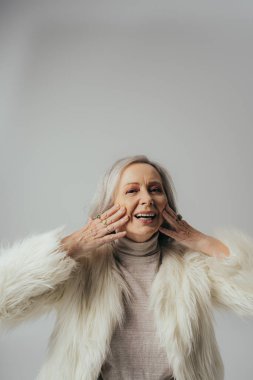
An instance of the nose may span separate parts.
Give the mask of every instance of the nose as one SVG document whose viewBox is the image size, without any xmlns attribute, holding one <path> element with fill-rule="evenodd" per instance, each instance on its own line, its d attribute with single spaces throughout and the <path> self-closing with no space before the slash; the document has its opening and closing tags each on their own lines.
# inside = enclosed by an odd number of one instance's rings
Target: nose
<svg viewBox="0 0 253 380">
<path fill-rule="evenodd" d="M 140 198 L 141 204 L 146 204 L 151 205 L 149 204 L 154 204 L 154 201 L 151 194 L 146 190 L 144 190 L 141 195 L 141 200 Z"/>
</svg>

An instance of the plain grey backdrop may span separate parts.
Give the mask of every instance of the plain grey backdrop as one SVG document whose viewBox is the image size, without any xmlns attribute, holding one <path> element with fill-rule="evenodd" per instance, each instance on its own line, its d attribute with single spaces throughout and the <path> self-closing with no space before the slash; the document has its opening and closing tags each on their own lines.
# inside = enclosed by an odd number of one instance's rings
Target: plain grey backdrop
<svg viewBox="0 0 253 380">
<path fill-rule="evenodd" d="M 98 181 L 103 173 L 116 159 L 133 154 L 144 154 L 166 166 L 175 182 L 179 211 L 188 222 L 203 232 L 211 235 L 214 228 L 220 226 L 234 226 L 253 236 L 252 219 L 253 174 L 252 169 L 252 129 L 253 5 L 252 1 L 213 0 L 209 1 L 72 1 L 8 1 L 0 2 L 0 62 L 1 188 L 1 242 L 13 242 L 30 234 L 43 232 L 66 224 L 66 235 L 86 224 L 87 210 Z M 0 380 L 33 380 L 43 362 L 48 339 L 53 327 L 55 317 L 53 313 L 34 321 L 25 323 L 0 338 Z M 226 380 L 251 380 L 253 376 L 253 318 L 242 319 L 231 313 L 215 312 L 215 329 L 225 366 Z"/>
</svg>

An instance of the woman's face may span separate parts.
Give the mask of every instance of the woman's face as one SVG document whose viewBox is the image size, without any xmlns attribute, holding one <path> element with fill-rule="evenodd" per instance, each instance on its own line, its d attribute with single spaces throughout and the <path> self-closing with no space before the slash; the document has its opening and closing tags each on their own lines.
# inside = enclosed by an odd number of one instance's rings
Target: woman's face
<svg viewBox="0 0 253 380">
<path fill-rule="evenodd" d="M 151 238 L 152 235 L 157 232 L 164 220 L 162 213 L 168 201 L 165 193 L 160 175 L 152 165 L 145 163 L 134 163 L 125 168 L 121 175 L 120 180 L 116 189 L 114 199 L 114 204 L 119 204 L 126 207 L 126 212 L 129 216 L 129 221 L 124 225 L 117 229 L 118 233 L 120 231 L 126 230 L 127 232 L 126 236 L 130 239 L 137 242 L 143 242 Z M 134 215 L 141 213 L 144 213 L 151 212 L 155 214 L 154 218 L 138 218 Z"/>
</svg>

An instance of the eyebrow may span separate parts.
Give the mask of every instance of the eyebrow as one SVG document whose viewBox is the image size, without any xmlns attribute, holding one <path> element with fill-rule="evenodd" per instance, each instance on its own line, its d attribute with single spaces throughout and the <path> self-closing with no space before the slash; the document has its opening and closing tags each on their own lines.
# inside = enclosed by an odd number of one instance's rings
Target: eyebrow
<svg viewBox="0 0 253 380">
<path fill-rule="evenodd" d="M 158 184 L 162 186 L 162 183 L 158 181 L 149 181 L 149 184 Z M 132 182 L 125 184 L 124 187 L 132 184 L 140 184 L 137 182 Z"/>
</svg>

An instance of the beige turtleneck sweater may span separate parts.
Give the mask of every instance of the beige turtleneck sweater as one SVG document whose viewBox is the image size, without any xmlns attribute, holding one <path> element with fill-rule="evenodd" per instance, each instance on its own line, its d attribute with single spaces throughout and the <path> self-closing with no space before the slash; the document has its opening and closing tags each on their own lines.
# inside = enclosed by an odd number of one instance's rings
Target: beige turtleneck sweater
<svg viewBox="0 0 253 380">
<path fill-rule="evenodd" d="M 113 334 L 110 347 L 110 351 L 101 369 L 100 379 L 107 380 L 166 380 L 173 379 L 172 373 L 165 350 L 161 346 L 156 332 L 153 313 L 148 310 L 148 305 L 151 285 L 155 275 L 159 268 L 161 257 L 161 250 L 158 241 L 159 231 L 147 241 L 140 243 L 131 240 L 125 237 L 117 240 L 114 243 L 116 248 L 115 257 L 124 276 L 131 290 L 133 297 L 132 302 L 126 306 L 124 323 L 122 328 L 117 327 Z"/>
</svg>

